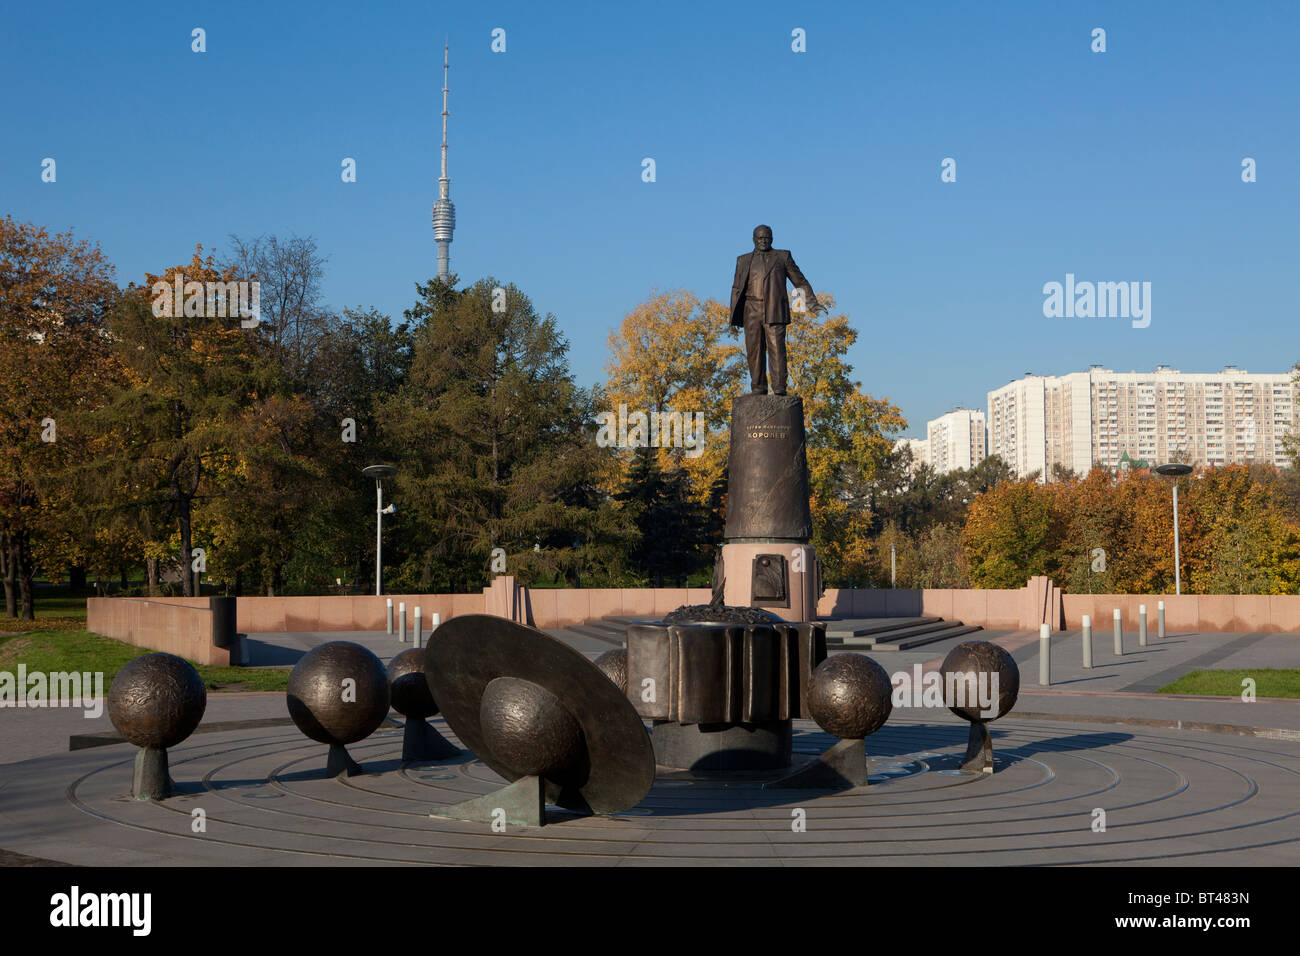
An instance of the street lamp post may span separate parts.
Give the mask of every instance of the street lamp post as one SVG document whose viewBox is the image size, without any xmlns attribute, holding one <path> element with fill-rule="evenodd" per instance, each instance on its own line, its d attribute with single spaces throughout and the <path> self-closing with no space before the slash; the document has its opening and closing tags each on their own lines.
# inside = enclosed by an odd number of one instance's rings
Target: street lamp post
<svg viewBox="0 0 1300 956">
<path fill-rule="evenodd" d="M 376 577 L 375 592 L 376 596 L 382 595 L 382 518 L 384 514 L 396 514 L 396 507 L 390 504 L 386 509 L 383 504 L 382 489 L 382 479 L 393 476 L 397 467 L 389 465 L 372 465 L 363 469 L 362 473 L 367 477 L 372 478 L 376 481 L 377 499 L 376 564 Z"/>
<path fill-rule="evenodd" d="M 1174 478 L 1173 487 L 1174 542 L 1175 558 L 1176 595 L 1181 595 L 1179 527 L 1177 481 L 1178 476 L 1190 474 L 1193 470 L 1192 465 L 1177 463 L 1170 463 L 1158 466 L 1154 469 L 1157 473 Z"/>
</svg>

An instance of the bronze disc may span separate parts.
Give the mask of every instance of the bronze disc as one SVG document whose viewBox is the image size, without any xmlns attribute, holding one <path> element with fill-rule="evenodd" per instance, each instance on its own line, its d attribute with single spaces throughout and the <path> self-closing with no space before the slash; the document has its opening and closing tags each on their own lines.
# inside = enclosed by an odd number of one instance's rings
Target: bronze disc
<svg viewBox="0 0 1300 956">
<path fill-rule="evenodd" d="M 497 678 L 508 677 L 537 684 L 559 699 L 581 727 L 589 768 L 585 781 L 574 787 L 594 813 L 613 813 L 633 807 L 646 795 L 654 781 L 655 761 L 650 737 L 630 701 L 592 662 L 566 644 L 534 628 L 491 615 L 462 615 L 445 622 L 433 633 L 426 651 L 426 678 L 447 723 L 464 744 L 492 770 L 511 783 L 520 778 L 486 746 L 479 710 L 486 686 Z"/>
</svg>

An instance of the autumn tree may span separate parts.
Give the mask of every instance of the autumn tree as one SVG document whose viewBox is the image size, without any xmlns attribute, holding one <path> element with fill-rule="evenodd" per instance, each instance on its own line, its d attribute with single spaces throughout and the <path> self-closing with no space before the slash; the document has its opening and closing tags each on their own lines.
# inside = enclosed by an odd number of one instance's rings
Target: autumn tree
<svg viewBox="0 0 1300 956">
<path fill-rule="evenodd" d="M 345 309 L 338 321 L 322 334 L 311 357 L 302 393 L 311 406 L 318 431 L 314 461 L 323 469 L 323 492 L 315 502 L 303 557 L 296 560 L 305 573 L 319 577 L 323 568 L 339 568 L 349 580 L 362 581 L 374 573 L 374 484 L 360 475 L 366 465 L 389 461 L 398 453 L 378 426 L 378 413 L 404 383 L 411 363 L 412 339 L 408 322 L 394 324 L 389 316 L 372 309 Z"/>
<path fill-rule="evenodd" d="M 1020 588 L 1032 576 L 1049 573 L 1056 553 L 1058 530 L 1053 527 L 1050 493 L 1033 480 L 1000 483 L 971 502 L 962 538 L 971 580 L 977 588 Z"/>
<path fill-rule="evenodd" d="M 376 412 L 399 469 L 393 487 L 404 556 L 396 578 L 416 588 L 475 588 L 487 583 L 494 547 L 504 550 L 509 572 L 528 582 L 560 578 L 571 583 L 618 579 L 633 530 L 618 506 L 602 488 L 615 485 L 618 465 L 610 451 L 597 445 L 593 394 L 574 383 L 567 361 L 568 346 L 551 315 L 540 316 L 520 289 L 488 278 L 460 291 L 437 281 L 418 287 L 419 300 L 405 315 L 412 326 L 413 348 L 408 380 Z"/>
<path fill-rule="evenodd" d="M 233 584 L 237 593 L 246 581 L 255 583 L 268 596 L 285 594 L 288 583 L 287 570 L 291 562 L 297 567 L 297 581 L 318 592 L 330 582 L 331 556 L 323 538 L 321 521 L 329 515 L 328 501 L 341 492 L 328 481 L 324 465 L 332 439 L 337 441 L 337 432 L 320 420 L 304 397 L 291 394 L 249 395 L 250 404 L 236 415 L 230 427 L 242 437 L 215 466 L 213 477 L 217 493 L 212 494 L 201 523 L 209 555 L 207 576 Z"/>
<path fill-rule="evenodd" d="M 859 334 L 844 314 L 834 314 L 835 298 L 827 292 L 819 298 L 828 311 L 820 316 L 797 314 L 787 333 L 788 361 L 791 392 L 800 396 L 804 404 L 814 546 L 822 553 L 828 582 L 836 582 L 839 570 L 837 559 L 851 536 L 860 534 L 867 525 L 870 483 L 893 448 L 889 436 L 907 427 L 902 414 L 888 399 L 877 399 L 862 390 L 861 383 L 853 379 L 853 368 L 844 358 Z"/>
<path fill-rule="evenodd" d="M 274 235 L 245 239 L 231 234 L 228 249 L 218 262 L 218 267 L 243 279 L 259 282 L 260 342 L 269 349 L 292 385 L 296 388 L 307 385 L 309 365 L 323 338 L 334 325 L 334 316 L 321 302 L 325 260 L 312 237 L 291 237 L 283 240 Z"/>
<path fill-rule="evenodd" d="M 163 508 L 174 523 L 184 595 L 194 594 L 191 566 L 196 502 L 221 494 L 221 482 L 238 466 L 233 452 L 248 440 L 242 428 L 246 409 L 273 391 L 275 371 L 256 349 L 257 328 L 244 328 L 238 315 L 219 316 L 208 304 L 204 283 L 236 280 L 232 270 L 219 271 L 213 258 L 203 256 L 201 246 L 189 263 L 169 268 L 159 275 L 147 274 L 145 286 L 128 288 L 109 315 L 112 355 L 122 384 L 112 388 L 100 418 L 115 447 L 99 464 L 105 490 L 129 489 L 125 497 L 116 499 L 116 506 L 133 511 Z M 178 275 L 183 278 L 183 302 L 171 302 L 159 290 L 174 288 Z"/>
<path fill-rule="evenodd" d="M 99 402 L 105 351 L 104 316 L 113 296 L 112 268 L 96 245 L 67 233 L 51 236 L 44 228 L 6 218 L 0 221 L 0 379 L 5 385 L 0 391 L 0 574 L 4 582 L 6 615 L 34 619 L 33 579 L 37 566 L 37 553 L 44 545 L 46 559 L 82 561 L 89 543 L 87 526 L 77 501 L 65 502 L 78 513 L 65 519 L 84 532 L 57 547 L 49 532 L 61 524 L 50 507 L 66 469 L 76 463 L 79 444 L 70 418 Z"/>
<path fill-rule="evenodd" d="M 706 503 L 725 476 L 732 400 L 739 394 L 744 377 L 744 359 L 735 331 L 729 326 L 729 311 L 723 303 L 682 290 L 656 292 L 626 314 L 617 330 L 610 334 L 604 410 L 618 415 L 620 405 L 648 414 L 679 413 L 683 416 L 702 414 L 705 425 L 702 454 L 680 448 L 662 448 L 655 452 L 662 470 L 682 469 L 688 477 L 690 494 L 697 502 Z M 632 461 L 631 449 L 621 454 L 625 474 Z"/>
<path fill-rule="evenodd" d="M 1060 585 L 1070 593 L 1117 593 L 1122 590 L 1125 571 L 1131 572 L 1135 557 L 1130 550 L 1129 537 L 1133 514 L 1121 505 L 1113 476 L 1105 469 L 1093 469 L 1084 480 L 1066 482 L 1053 488 L 1055 510 L 1065 527 L 1057 562 L 1061 572 Z"/>
<path fill-rule="evenodd" d="M 1238 465 L 1206 470 L 1190 482 L 1180 510 L 1180 533 L 1190 518 L 1192 531 L 1184 546 L 1185 580 L 1196 593 L 1272 594 L 1295 593 L 1300 578 L 1297 574 L 1300 528 L 1289 515 L 1286 491 L 1273 469 Z"/>
<path fill-rule="evenodd" d="M 903 575 L 899 580 L 900 586 L 919 589 L 932 588 L 965 588 L 971 585 L 967 562 L 961 540 L 962 530 L 957 524 L 940 523 L 931 525 L 906 541 L 903 558 Z"/>
</svg>

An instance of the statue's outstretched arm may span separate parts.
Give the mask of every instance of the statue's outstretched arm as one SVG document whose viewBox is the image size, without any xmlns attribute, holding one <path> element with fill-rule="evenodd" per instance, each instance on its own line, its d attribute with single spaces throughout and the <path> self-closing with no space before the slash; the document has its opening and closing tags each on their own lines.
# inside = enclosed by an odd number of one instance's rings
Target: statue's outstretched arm
<svg viewBox="0 0 1300 956">
<path fill-rule="evenodd" d="M 815 313 L 819 311 L 825 311 L 825 307 L 819 302 L 810 284 L 796 264 L 791 254 L 787 253 L 786 260 L 786 270 L 788 276 L 795 287 L 806 291 L 806 305 L 809 311 Z"/>
</svg>

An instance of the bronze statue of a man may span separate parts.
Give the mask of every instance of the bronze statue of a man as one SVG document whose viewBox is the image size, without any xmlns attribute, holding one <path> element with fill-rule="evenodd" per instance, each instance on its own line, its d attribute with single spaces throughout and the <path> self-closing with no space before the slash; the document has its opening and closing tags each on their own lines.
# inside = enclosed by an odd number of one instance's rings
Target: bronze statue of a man
<svg viewBox="0 0 1300 956">
<path fill-rule="evenodd" d="M 746 354 L 751 376 L 751 392 L 765 395 L 768 389 L 767 362 L 771 364 L 772 394 L 785 395 L 787 383 L 786 344 L 786 326 L 790 321 L 790 308 L 786 287 L 787 279 L 804 292 L 808 309 L 814 313 L 827 311 L 816 298 L 812 288 L 796 265 L 789 250 L 772 250 L 772 229 L 761 224 L 753 230 L 754 251 L 738 257 L 731 295 L 731 325 L 744 328 Z"/>
</svg>

